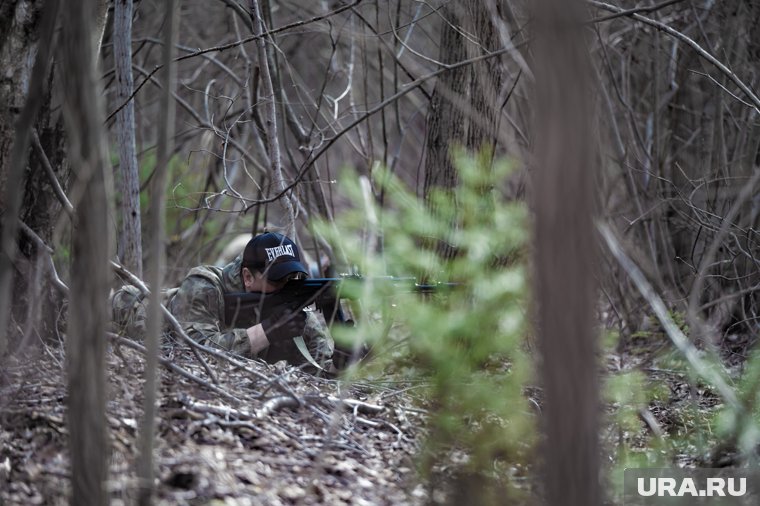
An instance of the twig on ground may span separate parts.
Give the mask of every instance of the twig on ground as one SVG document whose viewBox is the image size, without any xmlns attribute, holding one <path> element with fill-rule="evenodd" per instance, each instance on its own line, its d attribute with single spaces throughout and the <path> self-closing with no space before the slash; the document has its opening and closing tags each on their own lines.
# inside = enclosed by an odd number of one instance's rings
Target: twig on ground
<svg viewBox="0 0 760 506">
<path fill-rule="evenodd" d="M 265 418 L 273 412 L 286 408 L 290 408 L 295 409 L 301 406 L 301 402 L 298 398 L 289 396 L 279 396 L 268 400 L 263 405 L 256 413 L 256 418 L 261 419 Z"/>
<path fill-rule="evenodd" d="M 641 419 L 645 422 L 652 432 L 656 437 L 661 438 L 664 433 L 660 425 L 654 415 L 650 410 L 642 407 L 639 411 L 639 415 Z"/>
<path fill-rule="evenodd" d="M 182 395 L 177 400 L 186 408 L 191 411 L 202 414 L 212 414 L 227 419 L 231 417 L 241 420 L 253 420 L 257 418 L 256 414 L 242 409 L 237 409 L 223 405 L 214 405 L 196 401 L 186 395 Z"/>
</svg>

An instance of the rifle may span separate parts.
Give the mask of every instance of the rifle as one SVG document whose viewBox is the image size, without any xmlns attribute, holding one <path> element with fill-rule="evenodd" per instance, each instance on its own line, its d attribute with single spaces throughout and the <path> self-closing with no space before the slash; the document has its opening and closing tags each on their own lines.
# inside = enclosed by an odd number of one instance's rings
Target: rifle
<svg viewBox="0 0 760 506">
<path fill-rule="evenodd" d="M 340 300 L 344 298 L 355 298 L 353 290 L 345 289 L 347 284 L 364 282 L 366 280 L 360 276 L 346 276 L 333 278 L 315 278 L 289 281 L 281 290 L 272 293 L 250 292 L 229 293 L 224 295 L 226 325 L 231 328 L 246 328 L 254 325 L 284 307 L 290 307 L 297 311 L 314 304 L 322 312 L 328 324 L 335 322 L 350 324 L 341 309 Z M 413 277 L 373 277 L 370 281 L 391 286 L 395 292 L 415 292 L 425 294 L 433 293 L 442 288 L 456 287 L 456 283 L 419 284 Z"/>
</svg>

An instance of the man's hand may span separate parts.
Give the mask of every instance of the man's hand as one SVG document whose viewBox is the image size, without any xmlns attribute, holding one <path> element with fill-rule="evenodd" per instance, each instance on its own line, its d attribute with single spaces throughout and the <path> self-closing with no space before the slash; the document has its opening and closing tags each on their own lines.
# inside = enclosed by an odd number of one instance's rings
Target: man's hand
<svg viewBox="0 0 760 506">
<path fill-rule="evenodd" d="M 290 308 L 285 308 L 280 312 L 269 317 L 261 322 L 262 327 L 270 344 L 276 342 L 292 338 L 303 334 L 306 323 L 306 314 L 303 310 L 295 311 Z"/>
</svg>

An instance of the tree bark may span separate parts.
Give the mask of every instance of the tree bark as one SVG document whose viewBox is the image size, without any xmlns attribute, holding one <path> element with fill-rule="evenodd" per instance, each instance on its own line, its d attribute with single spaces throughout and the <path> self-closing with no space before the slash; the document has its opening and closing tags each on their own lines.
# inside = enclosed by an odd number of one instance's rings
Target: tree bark
<svg viewBox="0 0 760 506">
<path fill-rule="evenodd" d="M 116 117 L 117 135 L 120 162 L 118 179 L 121 197 L 121 232 L 118 245 L 119 256 L 123 265 L 139 277 L 143 277 L 141 220 L 140 197 L 140 178 L 136 151 L 134 101 L 130 100 L 119 112 Z M 116 0 L 114 12 L 114 58 L 116 66 L 117 90 L 118 103 L 123 103 L 132 95 L 133 87 L 131 36 L 133 4 L 132 0 Z"/>
<path fill-rule="evenodd" d="M 16 240 L 17 222 L 23 199 L 23 188 L 33 127 L 39 111 L 49 95 L 46 88 L 50 65 L 50 58 L 59 1 L 50 2 L 37 29 L 31 29 L 26 23 L 33 23 L 32 18 L 40 15 L 38 7 L 29 2 L 16 2 L 10 28 L 3 35 L 0 59 L 13 77 L 22 80 L 18 83 L 11 82 L 0 91 L 0 101 L 4 98 L 9 106 L 0 119 L 0 192 L 4 197 L 0 205 L 2 217 L 2 228 L 0 234 L 0 300 L 4 301 L 0 306 L 0 358 L 4 355 L 8 347 L 7 330 L 12 307 L 10 295 L 14 276 L 14 260 L 16 256 L 17 244 Z M 33 68 L 31 62 L 36 43 L 28 32 L 36 34 L 41 40 Z M 16 115 L 15 108 L 20 108 L 20 114 Z M 9 11 L 12 4 L 5 4 Z"/>
<path fill-rule="evenodd" d="M 104 361 L 107 300 L 110 280 L 109 263 L 112 237 L 109 228 L 109 199 L 110 181 L 107 177 L 106 165 L 108 159 L 103 127 L 104 115 L 103 97 L 97 70 L 96 24 L 92 15 L 98 4 L 95 0 L 71 0 L 65 3 L 61 50 L 63 92 L 66 98 L 63 112 L 69 143 L 69 157 L 75 172 L 75 194 L 81 196 L 73 202 L 75 209 L 71 273 L 71 292 L 67 338 L 68 402 L 68 422 L 70 438 L 72 489 L 72 505 L 106 504 L 107 500 L 106 485 L 108 466 L 107 426 L 105 419 L 105 386 Z"/>
<path fill-rule="evenodd" d="M 431 99 L 426 128 L 426 151 L 423 192 L 425 199 L 433 189 L 451 191 L 459 182 L 451 155 L 453 148 L 460 147 L 473 154 L 486 146 L 493 153 L 500 110 L 497 98 L 502 78 L 498 60 L 493 59 L 447 71 L 438 78 Z M 441 11 L 445 20 L 441 30 L 439 63 L 448 65 L 481 55 L 497 48 L 498 44 L 494 23 L 485 5 L 479 0 L 446 3 Z M 444 241 L 436 247 L 442 258 L 451 258 L 456 252 Z"/>
<path fill-rule="evenodd" d="M 591 135 L 593 126 L 589 88 L 589 58 L 582 39 L 582 6 L 580 1 L 554 0 L 537 0 L 534 4 L 535 102 L 536 119 L 533 205 L 535 213 L 535 291 L 538 319 L 538 338 L 542 361 L 540 371 L 546 402 L 542 415 L 544 436 L 542 454 L 547 505 L 594 506 L 600 504 L 598 426 L 599 410 L 596 353 L 597 338 L 594 327 L 595 278 L 594 274 L 595 238 L 593 227 L 595 157 Z"/>
<path fill-rule="evenodd" d="M 431 99 L 427 122 L 425 174 L 423 191 L 427 196 L 432 188 L 453 189 L 457 183 L 457 177 L 451 159 L 451 148 L 458 143 L 464 147 L 467 134 L 468 115 L 474 112 L 467 105 L 466 98 L 470 82 L 469 75 L 472 69 L 468 67 L 462 67 L 443 73 L 437 80 Z M 458 28 L 461 24 L 460 6 L 455 3 L 447 3 L 442 10 L 442 16 L 452 24 L 444 24 L 441 29 L 440 48 L 440 62 L 448 64 L 455 63 L 466 59 L 467 55 L 465 42 Z"/>
<path fill-rule="evenodd" d="M 60 331 L 61 295 L 46 283 L 41 287 L 33 286 L 35 257 L 39 252 L 35 243 L 16 233 L 16 218 L 20 219 L 46 243 L 52 243 L 55 227 L 61 215 L 62 205 L 54 189 L 57 185 L 65 191 L 69 187 L 70 167 L 66 160 L 65 138 L 59 104 L 54 101 L 63 94 L 51 92 L 61 84 L 55 75 L 61 72 L 61 67 L 52 65 L 54 56 L 45 52 L 42 41 L 56 38 L 55 18 L 50 22 L 43 21 L 48 11 L 61 2 L 55 1 L 18 0 L 2 2 L 0 6 L 0 63 L 4 76 L 0 83 L 0 196 L 0 213 L 10 226 L 2 225 L 0 253 L 0 300 L 11 301 L 0 308 L 0 350 L 13 351 L 11 336 L 17 337 L 17 331 L 8 329 L 19 329 L 19 318 L 24 318 L 31 303 L 40 304 L 39 321 L 32 322 L 34 330 L 44 338 Z M 99 0 L 94 17 L 93 41 L 99 45 L 105 28 L 108 0 Z M 37 112 L 27 117 L 24 128 L 19 128 L 22 112 L 30 98 L 36 103 Z M 32 62 L 39 62 L 48 70 L 39 77 L 33 77 Z M 42 149 L 30 150 L 28 140 L 35 130 Z M 11 163 L 11 146 L 17 141 L 17 162 Z M 18 296 L 7 297 L 8 289 Z M 5 251 L 14 257 L 13 262 Z"/>
<path fill-rule="evenodd" d="M 494 143 L 500 109 L 496 99 L 503 79 L 498 59 L 491 59 L 449 71 L 438 78 L 433 92 L 427 123 L 427 145 L 424 188 L 425 194 L 433 187 L 450 188 L 456 187 L 457 179 L 452 163 L 450 150 L 457 145 L 473 152 Z M 451 64 L 485 54 L 489 51 L 498 49 L 499 42 L 491 15 L 481 0 L 447 3 L 442 9 L 442 14 L 446 21 L 441 28 L 440 59 L 441 64 Z"/>
</svg>

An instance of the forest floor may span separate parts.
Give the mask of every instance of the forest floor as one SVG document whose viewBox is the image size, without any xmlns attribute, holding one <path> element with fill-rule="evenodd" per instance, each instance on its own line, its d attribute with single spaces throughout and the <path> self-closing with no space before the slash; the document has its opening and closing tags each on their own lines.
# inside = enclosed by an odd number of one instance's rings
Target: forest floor
<svg viewBox="0 0 760 506">
<path fill-rule="evenodd" d="M 445 499 L 441 491 L 431 492 L 415 469 L 425 436 L 426 409 L 423 401 L 408 384 L 372 381 L 349 383 L 315 377 L 288 366 L 241 359 L 236 363 L 209 357 L 208 372 L 186 347 L 174 344 L 164 348 L 164 356 L 177 371 L 161 367 L 161 391 L 155 457 L 158 475 L 157 492 L 158 504 L 318 504 L 393 505 L 435 503 Z M 734 450 L 721 447 L 711 427 L 722 402 L 712 390 L 688 379 L 685 365 L 662 333 L 655 331 L 631 337 L 606 355 L 603 368 L 607 377 L 630 370 L 642 375 L 647 396 L 644 404 L 633 399 L 633 424 L 612 421 L 626 407 L 607 401 L 602 438 L 603 449 L 612 460 L 621 447 L 641 453 L 666 451 L 673 465 L 709 467 L 733 465 Z M 0 504 L 67 504 L 70 490 L 67 440 L 65 368 L 60 346 L 46 346 L 36 356 L 17 359 L 0 372 Z M 109 389 L 107 416 L 111 443 L 109 497 L 113 505 L 134 503 L 137 486 L 135 471 L 136 441 L 142 410 L 143 356 L 126 346 L 111 344 L 107 354 L 107 378 Z M 719 343 L 723 361 L 730 375 L 739 374 L 757 337 L 730 336 Z M 540 402 L 540 389 L 532 390 Z"/>
<path fill-rule="evenodd" d="M 161 367 L 161 392 L 155 455 L 158 477 L 157 494 L 158 504 L 357 504 L 424 504 L 428 493 L 416 476 L 414 460 L 424 426 L 424 409 L 418 408 L 402 387 L 380 387 L 318 378 L 282 364 L 270 365 L 251 360 L 242 368 L 215 358 L 208 360 L 209 369 L 215 374 L 218 391 Z M 0 383 L 0 505 L 68 504 L 70 489 L 66 408 L 65 367 L 60 349 L 48 347 L 42 354 L 7 367 Z M 136 440 L 142 411 L 143 357 L 125 346 L 111 346 L 107 354 L 107 379 L 109 387 L 107 418 L 111 444 L 109 494 L 112 505 L 133 504 L 136 496 Z M 182 345 L 163 350 L 170 362 L 209 384 L 213 381 L 200 362 Z"/>
<path fill-rule="evenodd" d="M 683 356 L 661 329 L 656 326 L 648 330 L 639 332 L 620 341 L 615 351 L 606 355 L 606 380 L 629 373 L 637 374 L 641 380 L 619 383 L 627 390 L 628 406 L 610 401 L 608 388 L 605 449 L 611 458 L 620 458 L 619 450 L 639 454 L 638 463 L 654 467 L 668 466 L 713 468 L 738 466 L 742 459 L 734 443 L 722 433 L 720 415 L 725 405 L 717 390 L 705 382 L 694 373 Z M 737 388 L 740 381 L 750 365 L 749 358 L 760 337 L 747 334 L 728 334 L 709 346 L 711 354 L 715 353 L 730 384 Z M 633 414 L 633 423 L 621 421 L 621 415 L 626 409 Z M 706 354 L 708 346 L 696 341 L 695 346 L 698 355 Z M 610 423 L 617 416 L 618 421 Z"/>
</svg>

